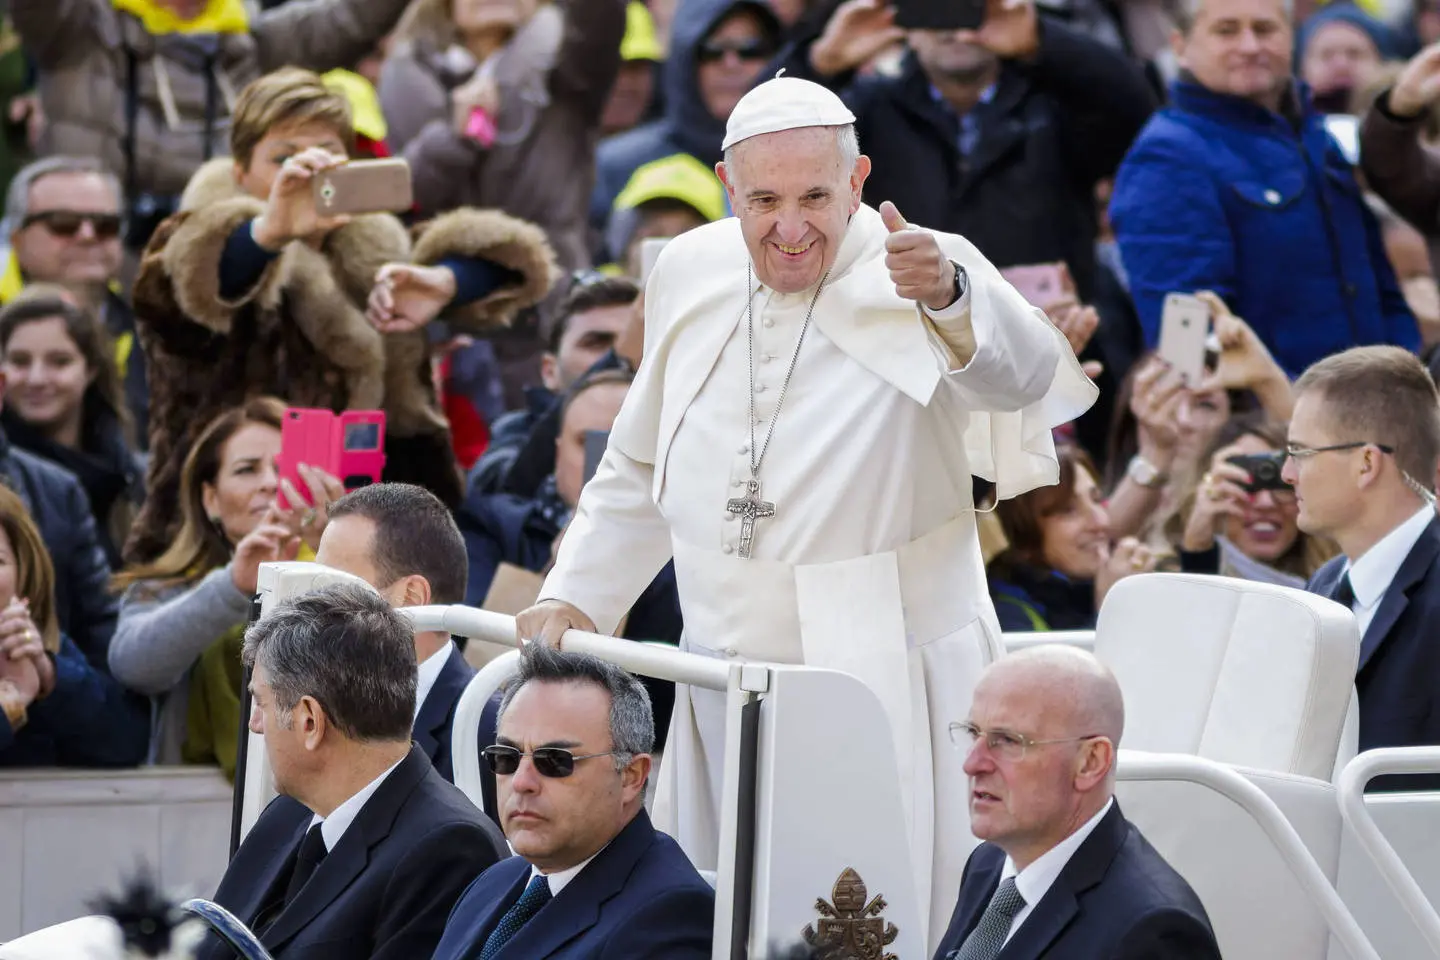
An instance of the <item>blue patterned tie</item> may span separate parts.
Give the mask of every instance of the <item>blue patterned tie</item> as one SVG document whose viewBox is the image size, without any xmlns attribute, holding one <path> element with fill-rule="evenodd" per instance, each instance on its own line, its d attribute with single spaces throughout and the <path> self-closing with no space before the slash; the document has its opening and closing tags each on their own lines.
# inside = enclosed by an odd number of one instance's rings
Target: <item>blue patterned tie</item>
<svg viewBox="0 0 1440 960">
<path fill-rule="evenodd" d="M 955 960 L 993 960 L 1000 953 L 1006 942 L 1013 919 L 1025 905 L 1026 901 L 1018 891 L 1013 876 L 1000 884 L 976 926 L 961 948 L 952 954 Z"/>
<path fill-rule="evenodd" d="M 509 940 L 552 898 L 547 878 L 543 875 L 537 875 L 532 878 L 519 899 L 505 914 L 485 942 L 478 960 L 492 960 Z"/>
</svg>

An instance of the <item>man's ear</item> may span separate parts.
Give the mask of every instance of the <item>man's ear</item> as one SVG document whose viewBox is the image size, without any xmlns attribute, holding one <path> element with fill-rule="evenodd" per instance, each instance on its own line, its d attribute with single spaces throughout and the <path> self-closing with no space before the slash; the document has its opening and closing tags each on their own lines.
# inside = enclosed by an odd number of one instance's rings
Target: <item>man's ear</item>
<svg viewBox="0 0 1440 960">
<path fill-rule="evenodd" d="M 734 207 L 735 195 L 735 188 L 729 177 L 725 161 L 716 163 L 715 170 L 716 175 L 725 187 L 727 193 L 730 199 L 732 208 Z"/>
<path fill-rule="evenodd" d="M 1075 785 L 1077 790 L 1088 792 L 1102 786 L 1109 778 L 1113 772 L 1116 760 L 1116 751 L 1113 743 L 1106 737 L 1097 737 L 1083 742 L 1076 764 Z"/>
<path fill-rule="evenodd" d="M 408 607 L 425 606 L 430 604 L 432 596 L 431 586 L 426 578 L 417 574 L 404 577 L 401 582 L 400 601 L 396 605 L 402 607 Z"/>
<path fill-rule="evenodd" d="M 621 772 L 623 798 L 627 803 L 642 795 L 646 783 L 652 770 L 653 758 L 648 754 L 641 754 L 632 758 L 630 762 Z"/>
<path fill-rule="evenodd" d="M 328 731 L 328 720 L 318 700 L 308 695 L 302 697 L 293 715 L 293 722 L 300 730 L 302 742 L 306 750 L 313 752 L 319 749 Z"/>
</svg>

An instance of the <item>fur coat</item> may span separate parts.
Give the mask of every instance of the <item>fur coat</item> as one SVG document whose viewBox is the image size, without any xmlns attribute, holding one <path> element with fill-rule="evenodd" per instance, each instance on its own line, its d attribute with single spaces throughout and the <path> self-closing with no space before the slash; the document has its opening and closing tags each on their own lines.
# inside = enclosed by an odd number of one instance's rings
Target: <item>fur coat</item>
<svg viewBox="0 0 1440 960">
<path fill-rule="evenodd" d="M 233 180 L 233 161 L 223 157 L 201 167 L 185 190 L 180 212 L 159 227 L 144 253 L 133 296 L 139 337 L 148 365 L 151 392 L 150 447 L 146 503 L 134 525 L 125 552 L 128 563 L 148 562 L 162 553 L 180 527 L 179 480 L 185 456 L 207 424 L 224 411 L 258 395 L 275 395 L 292 406 L 343 409 L 383 409 L 387 414 L 385 480 L 421 483 L 454 507 L 462 498 L 462 485 L 451 449 L 448 425 L 438 409 L 425 332 L 381 335 L 365 319 L 365 304 L 379 266 L 396 260 L 432 265 L 448 257 L 484 258 L 518 271 L 523 280 L 473 304 L 447 311 L 441 318 L 457 329 L 477 333 L 508 323 L 516 311 L 541 301 L 557 277 L 553 254 L 540 228 L 498 212 L 460 209 L 433 220 L 412 238 L 398 219 L 385 214 L 361 216 L 329 234 L 320 249 L 292 241 L 269 266 L 258 284 L 239 301 L 225 302 L 219 297 L 219 261 L 233 230 L 263 212 L 264 203 L 242 193 Z"/>
</svg>

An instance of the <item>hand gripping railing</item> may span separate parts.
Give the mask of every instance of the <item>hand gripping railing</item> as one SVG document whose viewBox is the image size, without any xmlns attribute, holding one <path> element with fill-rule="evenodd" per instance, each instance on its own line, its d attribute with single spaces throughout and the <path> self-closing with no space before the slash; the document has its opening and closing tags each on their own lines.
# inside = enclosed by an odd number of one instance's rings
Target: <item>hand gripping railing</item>
<svg viewBox="0 0 1440 960">
<path fill-rule="evenodd" d="M 1273 800 L 1246 777 L 1231 767 L 1191 755 L 1163 754 L 1120 750 L 1117 778 L 1123 781 L 1169 781 L 1197 783 L 1229 799 L 1252 817 L 1262 829 L 1352 960 L 1381 960 L 1378 954 L 1294 828 Z"/>
<path fill-rule="evenodd" d="M 1373 777 L 1386 774 L 1440 774 L 1440 746 L 1375 749 L 1360 753 L 1345 766 L 1339 777 L 1338 788 L 1342 817 L 1424 937 L 1434 955 L 1440 958 L 1440 917 L 1412 875 L 1373 819 L 1364 799 L 1364 788 Z"/>
<path fill-rule="evenodd" d="M 207 900 L 196 898 L 182 903 L 180 909 L 201 919 L 226 943 L 234 950 L 236 955 L 244 960 L 272 960 L 271 955 L 251 930 L 241 921 L 222 906 Z"/>
</svg>

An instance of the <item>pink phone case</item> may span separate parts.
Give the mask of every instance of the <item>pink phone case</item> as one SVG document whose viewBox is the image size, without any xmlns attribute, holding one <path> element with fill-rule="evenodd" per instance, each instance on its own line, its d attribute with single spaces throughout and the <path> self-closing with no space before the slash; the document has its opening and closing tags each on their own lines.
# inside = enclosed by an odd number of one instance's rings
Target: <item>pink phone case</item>
<svg viewBox="0 0 1440 960">
<path fill-rule="evenodd" d="M 488 149 L 495 142 L 497 130 L 494 121 L 486 111 L 477 107 L 471 111 L 466 128 L 466 135 Z"/>
<path fill-rule="evenodd" d="M 298 472 L 301 464 L 317 467 L 339 478 L 347 491 L 380 481 L 385 463 L 384 445 L 385 415 L 383 411 L 346 411 L 338 415 L 326 409 L 287 408 L 282 426 L 282 447 L 277 463 L 281 479 L 288 479 L 306 502 L 291 506 L 282 489 L 277 496 L 280 507 L 287 510 L 302 506 L 311 506 L 308 486 Z"/>
</svg>

